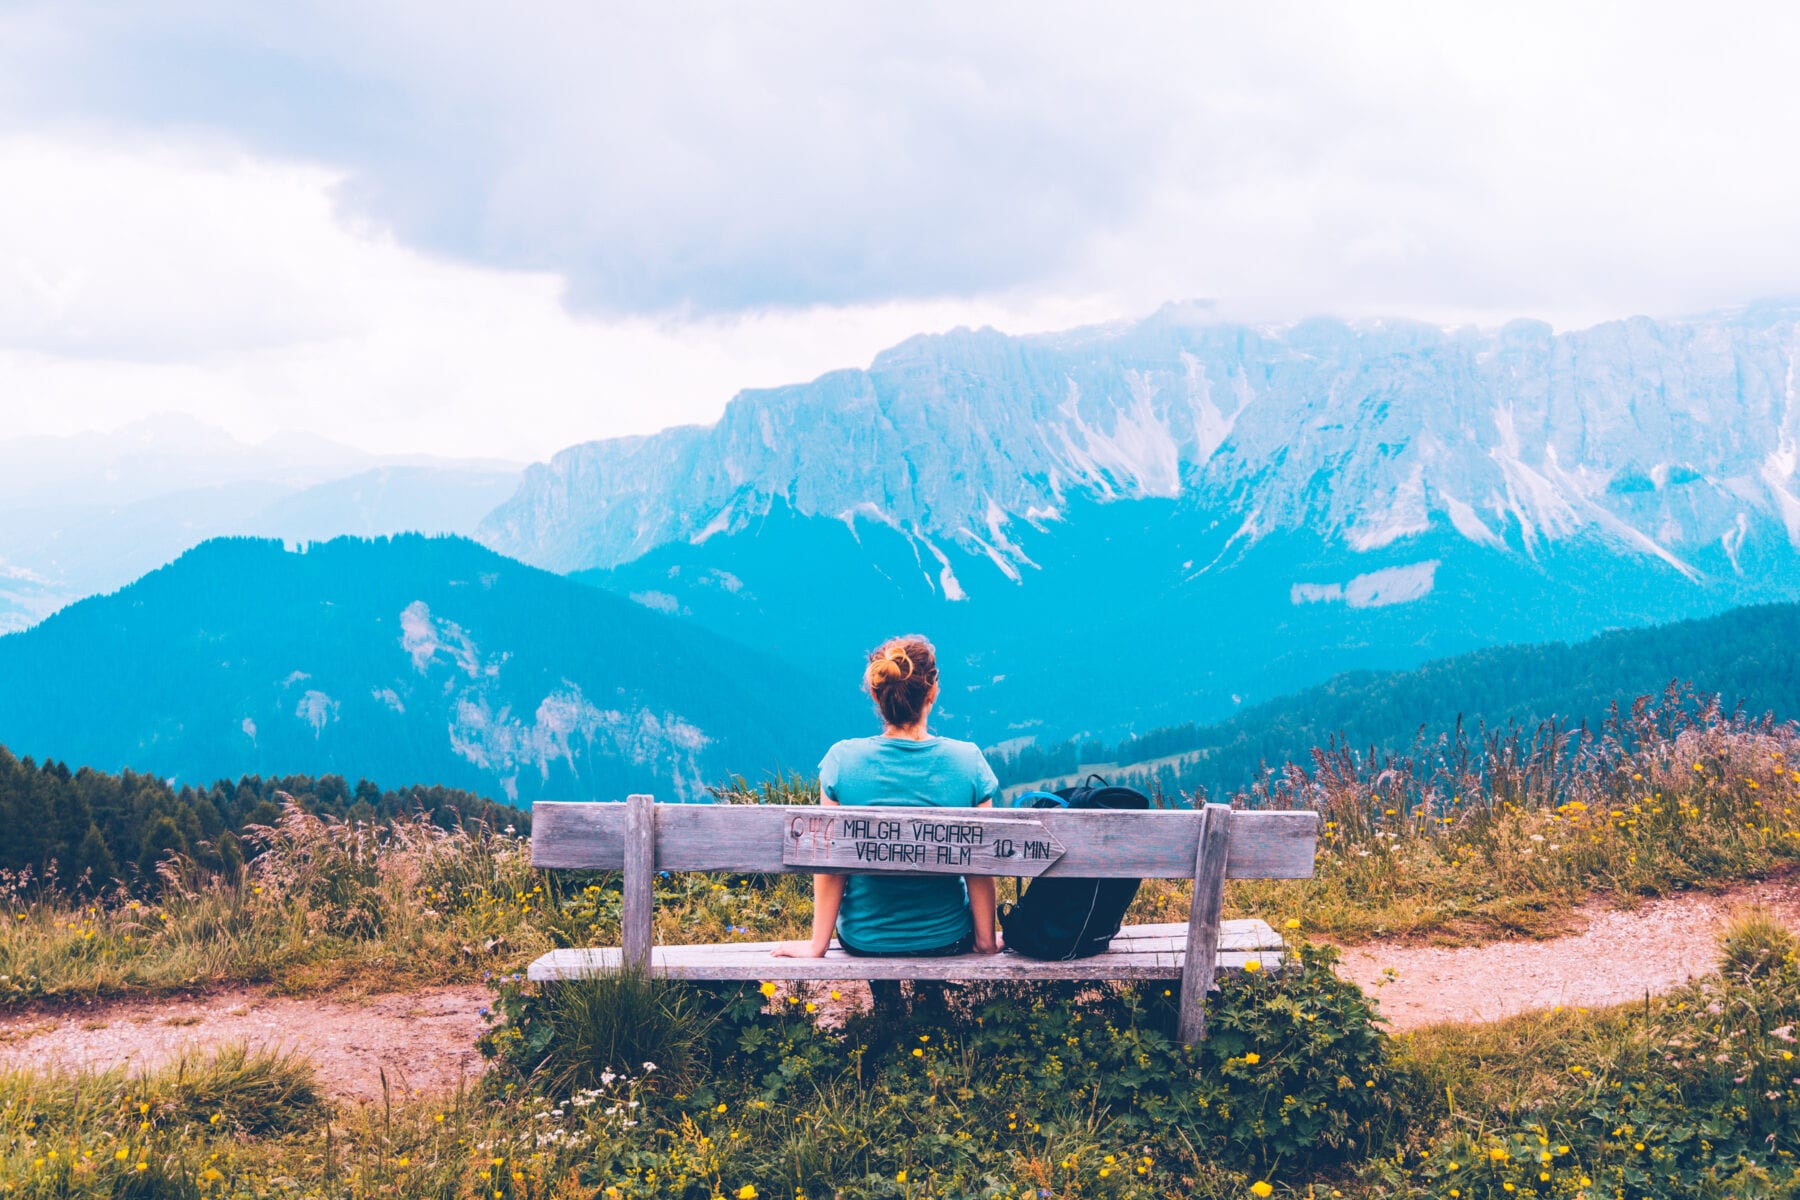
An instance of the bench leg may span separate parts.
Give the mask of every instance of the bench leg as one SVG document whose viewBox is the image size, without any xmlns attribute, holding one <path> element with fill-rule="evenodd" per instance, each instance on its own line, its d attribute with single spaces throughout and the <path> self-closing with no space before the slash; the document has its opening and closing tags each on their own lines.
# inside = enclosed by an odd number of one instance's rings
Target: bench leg
<svg viewBox="0 0 1800 1200">
<path fill-rule="evenodd" d="M 655 870 L 655 808 L 652 795 L 634 794 L 627 799 L 624 851 L 621 927 L 621 963 L 627 970 L 650 971 L 653 936 L 653 885 Z"/>
<path fill-rule="evenodd" d="M 1215 976 L 1232 808 L 1228 805 L 1207 804 L 1202 811 L 1186 950 L 1181 981 L 1178 1035 L 1184 1045 L 1193 1046 L 1205 1036 L 1205 1001 Z"/>
</svg>

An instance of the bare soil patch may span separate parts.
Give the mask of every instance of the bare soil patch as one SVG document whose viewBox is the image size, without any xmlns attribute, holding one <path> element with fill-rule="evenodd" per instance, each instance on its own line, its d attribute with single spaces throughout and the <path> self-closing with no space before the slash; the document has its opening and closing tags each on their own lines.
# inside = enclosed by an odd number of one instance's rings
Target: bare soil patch
<svg viewBox="0 0 1800 1200">
<path fill-rule="evenodd" d="M 368 1102 L 381 1099 L 383 1071 L 396 1095 L 446 1093 L 478 1077 L 484 1064 L 473 1043 L 488 1026 L 478 1011 L 492 1002 L 492 992 L 480 987 L 456 987 L 384 995 L 358 1000 L 277 997 L 261 990 L 237 989 L 188 998 L 164 998 L 69 1005 L 0 1017 L 0 1069 L 96 1069 L 154 1067 L 235 1042 L 296 1051 L 316 1063 L 321 1087 L 339 1101 Z"/>
<path fill-rule="evenodd" d="M 1338 971 L 1370 992 L 1395 1031 L 1444 1022 L 1492 1021 L 1523 1012 L 1561 1007 L 1598 1007 L 1628 1002 L 1664 992 L 1715 968 L 1718 954 L 1716 934 L 1721 923 L 1736 907 L 1759 902 L 1800 931 L 1800 882 L 1786 879 L 1734 888 L 1717 894 L 1690 893 L 1645 902 L 1625 911 L 1595 901 L 1576 910 L 1586 928 L 1580 933 L 1544 940 L 1505 940 L 1449 949 L 1400 944 L 1366 943 L 1344 950 Z"/>
</svg>

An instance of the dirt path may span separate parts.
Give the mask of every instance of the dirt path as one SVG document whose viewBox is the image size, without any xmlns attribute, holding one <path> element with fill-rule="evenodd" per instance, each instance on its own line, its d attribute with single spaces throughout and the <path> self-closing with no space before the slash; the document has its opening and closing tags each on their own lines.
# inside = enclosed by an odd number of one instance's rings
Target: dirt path
<svg viewBox="0 0 1800 1200">
<path fill-rule="evenodd" d="M 445 1093 L 480 1074 L 483 1062 L 473 1043 L 487 1026 L 478 1011 L 494 999 L 488 989 L 467 986 L 379 996 L 362 1003 L 314 998 L 283 998 L 252 990 L 230 990 L 192 999 L 137 1000 L 73 1006 L 0 1018 L 0 1069 L 152 1067 L 234 1042 L 295 1050 L 314 1061 L 323 1089 L 342 1101 L 379 1101 L 384 1070 L 395 1093 Z"/>
<path fill-rule="evenodd" d="M 465 986 L 383 996 L 363 1002 L 283 998 L 252 990 L 232 990 L 195 998 L 98 1003 L 0 1017 L 0 1069 L 153 1066 L 232 1042 L 293 1049 L 317 1062 L 321 1083 L 334 1097 L 353 1102 L 379 1101 L 382 1070 L 397 1091 L 444 1093 L 479 1074 L 483 1064 L 472 1043 L 487 1026 L 479 1011 L 493 999 L 486 989 Z M 1584 908 L 1585 933 L 1546 941 L 1509 941 L 1452 949 L 1365 944 L 1345 951 L 1340 971 L 1372 993 L 1396 1031 L 1447 1021 L 1490 1020 L 1556 1005 L 1595 1007 L 1640 999 L 1712 970 L 1716 960 L 1715 930 L 1733 907 L 1761 902 L 1800 930 L 1800 880 L 1742 887 L 1716 896 L 1684 895 L 1620 911 L 1596 904 Z"/>
<path fill-rule="evenodd" d="M 1395 1031 L 1448 1021 L 1489 1021 L 1523 1012 L 1557 1007 L 1598 1007 L 1642 999 L 1646 992 L 1660 993 L 1716 968 L 1716 929 L 1734 907 L 1761 902 L 1800 931 L 1800 882 L 1780 881 L 1741 887 L 1716 895 L 1688 894 L 1647 902 L 1627 912 L 1592 903 L 1581 910 L 1589 923 L 1582 934 L 1542 941 L 1504 941 L 1453 949 L 1366 944 L 1345 950 L 1338 970 L 1372 994 Z"/>
</svg>

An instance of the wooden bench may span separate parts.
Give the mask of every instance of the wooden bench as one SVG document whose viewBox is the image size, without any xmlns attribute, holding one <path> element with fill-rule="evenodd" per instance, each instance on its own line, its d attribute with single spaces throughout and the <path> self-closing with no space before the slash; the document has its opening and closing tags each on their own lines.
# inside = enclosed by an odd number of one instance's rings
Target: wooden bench
<svg viewBox="0 0 1800 1200">
<path fill-rule="evenodd" d="M 532 858 L 535 867 L 623 871 L 622 947 L 556 950 L 534 961 L 527 974 L 535 981 L 576 979 L 629 966 L 662 976 L 691 980 L 1133 980 L 1180 979 L 1179 1035 L 1190 1045 L 1204 1035 L 1203 999 L 1220 969 L 1240 968 L 1250 960 L 1278 968 L 1283 940 L 1262 921 L 1220 921 L 1226 878 L 1295 879 L 1313 874 L 1319 818 L 1311 811 L 1236 811 L 1222 804 L 1194 810 L 1108 811 L 655 804 L 649 796 L 633 795 L 624 804 L 539 802 L 533 808 Z M 659 870 L 745 873 L 847 873 L 893 871 L 960 875 L 1191 878 L 1195 883 L 1188 923 L 1127 926 L 1104 954 L 1065 962 L 1044 962 L 1010 954 L 926 958 L 849 956 L 834 944 L 823 958 L 774 958 L 771 942 L 654 947 L 652 933 L 653 879 Z"/>
</svg>

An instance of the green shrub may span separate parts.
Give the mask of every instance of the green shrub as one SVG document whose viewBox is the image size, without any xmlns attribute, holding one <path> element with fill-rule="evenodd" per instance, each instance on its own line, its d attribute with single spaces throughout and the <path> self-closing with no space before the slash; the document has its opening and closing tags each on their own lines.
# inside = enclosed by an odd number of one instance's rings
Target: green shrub
<svg viewBox="0 0 1800 1200">
<path fill-rule="evenodd" d="M 1777 918 L 1761 906 L 1751 905 L 1734 912 L 1720 933 L 1720 971 L 1727 978 L 1743 983 L 1770 976 L 1793 959 L 1800 947 L 1794 934 Z"/>
<path fill-rule="evenodd" d="M 232 1128 L 253 1135 L 291 1133 L 316 1127 L 325 1117 L 325 1104 L 317 1086 L 314 1067 L 309 1061 L 293 1053 L 270 1050 L 252 1051 L 240 1043 L 223 1046 L 206 1059 L 182 1058 L 172 1069 L 164 1089 L 163 1105 L 170 1120 L 179 1123 L 213 1123 L 215 1118 Z"/>
<path fill-rule="evenodd" d="M 1364 1154 L 1390 1103 L 1388 1044 L 1361 992 L 1332 975 L 1330 951 L 1302 948 L 1286 971 L 1228 975 L 1209 1003 L 1209 1038 L 1191 1050 L 1174 1041 L 1174 986 L 994 985 L 960 987 L 947 1005 L 918 1004 L 910 1015 L 866 1014 L 833 1029 L 818 1022 L 819 992 L 757 984 L 679 987 L 621 975 L 556 986 L 503 1000 L 508 1022 L 487 1037 L 488 1046 L 561 1113 L 587 1089 L 621 1097 L 619 1075 L 648 1061 L 674 1068 L 654 1095 L 632 1089 L 649 1125 L 697 1130 L 688 1149 L 734 1179 L 773 1194 L 903 1195 L 902 1176 L 921 1194 L 1014 1196 L 1025 1183 L 1054 1194 L 1122 1195 L 1137 1187 L 1238 1190 L 1269 1174 L 1285 1177 Z M 594 1139 L 594 1182 L 622 1169 L 692 1172 L 694 1161 L 665 1158 L 651 1167 L 643 1139 Z"/>
<path fill-rule="evenodd" d="M 1334 974 L 1335 950 L 1301 945 L 1296 952 L 1298 963 L 1283 972 L 1229 975 L 1208 1015 L 1208 1036 L 1197 1050 L 1200 1077 L 1220 1080 L 1224 1093 L 1213 1124 L 1215 1143 L 1230 1159 L 1260 1166 L 1303 1166 L 1350 1157 L 1367 1150 L 1372 1125 L 1391 1110 L 1387 1041 L 1369 1000 L 1357 987 Z"/>
<path fill-rule="evenodd" d="M 513 1076 L 527 1079 L 535 1089 L 553 1097 L 611 1087 L 619 1077 L 637 1077 L 657 1073 L 673 1087 L 689 1079 L 701 1061 L 710 1030 L 717 1019 L 695 991 L 628 969 L 580 979 L 546 984 L 533 993 L 522 988 L 515 976 L 502 985 L 499 1007 L 506 1021 L 481 1038 L 480 1049 Z"/>
</svg>

